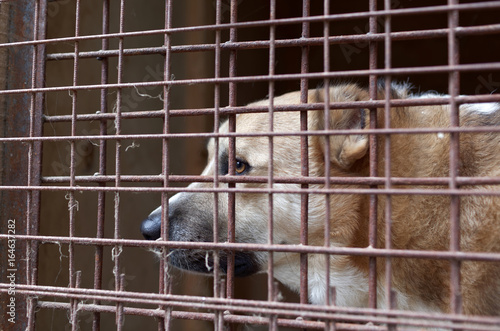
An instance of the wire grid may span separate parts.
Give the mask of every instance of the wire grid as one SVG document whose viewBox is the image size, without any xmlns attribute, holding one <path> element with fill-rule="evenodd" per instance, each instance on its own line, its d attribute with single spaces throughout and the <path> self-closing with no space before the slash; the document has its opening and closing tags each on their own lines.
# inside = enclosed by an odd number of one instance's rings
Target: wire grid
<svg viewBox="0 0 500 331">
<path fill-rule="evenodd" d="M 453 1 L 441 6 L 393 9 L 389 0 L 385 0 L 382 10 L 371 0 L 367 11 L 342 14 L 330 14 L 330 1 L 323 1 L 324 15 L 311 16 L 309 0 L 302 1 L 302 17 L 276 19 L 276 0 L 270 0 L 269 20 L 238 22 L 238 0 L 215 2 L 216 24 L 174 28 L 171 18 L 176 5 L 172 0 L 165 1 L 165 29 L 126 32 L 124 22 L 125 12 L 130 9 L 125 0 L 119 3 L 119 32 L 110 32 L 110 1 L 102 0 L 102 34 L 80 35 L 81 1 L 76 0 L 76 22 L 73 36 L 48 39 L 37 28 L 45 26 L 47 1 L 35 1 L 34 40 L 4 43 L 1 48 L 33 47 L 31 86 L 0 91 L 0 95 L 30 95 L 30 135 L 0 138 L 4 144 L 27 143 L 30 157 L 27 184 L 22 186 L 2 186 L 3 191 L 25 192 L 28 200 L 26 213 L 29 231 L 15 236 L 16 240 L 26 244 L 35 254 L 26 258 L 26 280 L 16 285 L 16 292 L 26 298 L 27 328 L 36 329 L 36 315 L 40 310 L 57 309 L 67 311 L 71 329 L 79 329 L 79 313 L 92 312 L 92 330 L 99 330 L 101 314 L 115 314 L 117 330 L 125 329 L 125 315 L 137 315 L 158 319 L 158 330 L 171 329 L 175 318 L 212 321 L 215 329 L 222 330 L 227 325 L 246 324 L 267 325 L 272 331 L 282 327 L 320 329 L 392 329 L 396 327 L 456 327 L 472 330 L 500 329 L 500 319 L 496 317 L 475 317 L 460 315 L 460 264 L 464 261 L 500 262 L 500 254 L 489 253 L 459 252 L 459 200 L 461 196 L 488 194 L 498 196 L 500 192 L 460 187 L 468 185 L 500 184 L 500 177 L 459 177 L 458 172 L 458 139 L 461 132 L 500 132 L 499 127 L 463 128 L 458 127 L 458 106 L 463 103 L 480 102 L 500 102 L 499 94 L 460 95 L 459 77 L 461 73 L 499 70 L 500 62 L 462 64 L 459 60 L 458 37 L 500 33 L 500 24 L 461 27 L 457 18 L 460 12 L 500 9 L 500 2 L 483 2 L 464 4 Z M 270 119 L 269 132 L 263 134 L 269 138 L 269 155 L 273 156 L 273 137 L 296 135 L 301 136 L 300 157 L 302 164 L 302 178 L 274 177 L 271 161 L 268 176 L 203 176 L 171 175 L 169 157 L 173 138 L 229 138 L 229 160 L 235 160 L 235 137 L 260 137 L 262 133 L 234 133 L 236 113 L 268 112 Z M 149 241 L 122 238 L 123 225 L 120 198 L 125 193 L 161 193 L 163 210 L 168 210 L 168 195 L 177 192 L 204 192 L 228 195 L 228 243 Z M 451 246 L 449 251 L 409 251 L 377 246 L 377 198 L 386 194 L 386 231 L 390 237 L 391 217 L 391 195 L 448 195 L 451 199 Z M 391 279 L 387 276 L 387 306 L 395 309 L 377 310 L 377 258 L 385 258 L 386 274 L 391 275 L 391 258 L 418 258 L 448 260 L 451 264 L 451 314 L 430 314 L 397 310 L 391 292 Z M 309 194 L 324 194 L 328 206 L 330 194 L 359 194 L 370 196 L 370 249 L 308 245 L 308 198 Z M 269 244 L 235 243 L 235 198 L 237 193 L 263 193 L 269 196 L 268 213 L 272 215 L 274 193 L 301 193 L 301 245 L 276 245 L 272 243 L 273 220 L 269 218 Z M 434 133 L 451 134 L 450 176 L 446 178 L 392 178 L 377 174 L 377 137 L 386 136 L 386 151 L 390 150 L 390 135 Z M 369 308 L 340 307 L 335 305 L 334 289 L 326 295 L 330 305 L 308 305 L 308 254 L 365 256 L 369 258 Z M 297 252 L 301 255 L 299 303 L 279 302 L 273 274 L 272 254 L 269 254 L 267 301 L 239 299 L 234 296 L 234 251 Z M 308 136 L 317 135 L 367 133 L 370 137 L 370 177 L 343 178 L 310 177 L 308 166 Z M 216 257 L 212 297 L 174 294 L 165 262 L 168 249 L 195 248 L 214 252 L 215 256 L 222 250 L 232 252 L 228 259 L 228 272 L 225 276 L 218 270 Z M 449 104 L 453 114 L 451 128 L 416 128 L 412 129 L 376 128 L 376 109 L 398 106 L 435 105 Z M 377 100 L 377 80 L 382 77 L 389 87 L 393 76 L 420 74 L 449 74 L 449 95 L 423 99 L 391 100 Z M 125 274 L 121 273 L 123 260 L 120 253 L 126 247 L 162 248 L 164 258 L 160 260 L 158 294 L 125 290 Z M 396 68 L 392 66 L 392 43 L 399 40 L 429 39 L 446 37 L 448 42 L 448 60 L 446 65 Z M 343 108 L 360 107 L 370 109 L 371 127 L 367 130 L 326 130 L 322 132 L 307 132 L 307 111 L 326 109 L 330 107 Z M 238 106 L 236 97 L 238 83 L 267 82 L 270 99 L 275 95 L 275 84 L 285 81 L 299 81 L 302 103 L 298 105 Z M 307 104 L 307 92 L 311 80 L 320 80 L 327 89 L 337 78 L 367 78 L 371 101 L 315 104 Z M 123 141 L 162 140 L 162 175 L 128 175 L 122 173 Z M 36 211 L 40 194 L 45 192 L 64 192 L 68 200 L 69 234 L 64 236 L 40 235 L 36 230 L 39 216 Z M 36 255 L 40 242 L 68 246 L 69 287 L 38 285 L 37 272 L 41 264 Z M 189 79 L 172 79 L 172 58 L 175 54 L 214 51 L 214 77 Z M 214 108 L 173 109 L 169 103 L 172 87 L 207 83 L 214 87 Z M 367 69 L 335 71 L 330 67 L 330 45 L 368 42 L 369 64 Z M 40 56 L 50 44 L 73 44 L 72 51 L 46 54 L 46 62 L 73 60 L 72 83 L 58 86 L 44 86 Z M 42 176 L 37 170 L 41 163 L 40 144 L 49 142 L 70 142 L 69 176 Z M 126 57 L 157 54 L 164 56 L 163 80 L 149 82 L 126 82 Z M 163 110 L 123 112 L 123 90 L 129 88 L 158 87 L 162 88 Z M 448 17 L 448 28 L 391 33 L 391 18 L 424 13 L 445 13 Z M 77 192 L 95 192 L 97 201 L 97 231 L 95 237 L 81 237 L 76 234 Z M 269 52 L 269 70 L 267 75 L 239 76 L 236 71 L 238 51 L 263 48 Z M 99 147 L 99 172 L 92 176 L 77 175 L 77 142 L 96 141 Z M 171 118 L 213 114 L 214 132 L 171 133 Z M 81 245 L 95 247 L 94 287 L 81 287 L 81 273 L 75 266 L 75 248 Z M 276 49 L 282 47 L 298 47 L 301 51 L 301 73 L 278 74 L 275 69 Z M 71 93 L 71 111 L 61 115 L 40 115 L 44 105 L 36 100 L 44 94 L 63 91 Z M 123 120 L 163 119 L 163 132 L 159 134 L 127 134 L 122 132 Z M 273 132 L 273 113 L 297 110 L 301 115 L 300 133 Z M 369 34 L 331 35 L 330 25 L 352 19 L 368 19 Z M 96 84 L 81 84 L 80 61 L 96 57 L 100 59 L 101 81 Z M 173 39 L 176 34 L 193 31 L 206 31 L 216 36 L 213 44 L 175 45 Z M 80 113 L 78 107 L 80 95 L 93 89 L 99 92 L 100 108 L 98 113 Z M 131 48 L 124 46 L 127 38 L 156 35 L 164 37 L 164 47 Z M 105 289 L 103 283 L 104 248 L 110 248 L 113 256 L 114 289 Z M 260 41 L 239 41 L 237 31 L 260 27 L 269 28 L 269 39 Z M 41 134 L 38 129 L 42 120 L 46 123 L 70 123 L 70 133 L 59 135 Z M 323 46 L 323 71 L 309 72 L 310 59 L 309 50 L 313 46 Z M 301 26 L 301 39 L 276 39 L 276 28 L 293 24 Z M 99 122 L 99 134 L 87 135 L 78 133 L 78 124 L 85 121 Z M 178 188 L 171 185 L 177 182 L 213 182 L 213 189 Z M 106 206 L 113 206 L 113 237 L 105 237 Z M 82 51 L 79 44 L 91 40 L 101 42 L 100 50 Z M 313 22 L 323 24 L 323 37 L 310 37 L 310 26 Z M 277 183 L 300 183 L 300 189 L 284 190 L 273 186 Z M 221 117 L 228 117 L 229 133 L 218 132 Z M 378 66 L 378 48 L 383 43 L 385 52 L 383 69 Z M 107 160 L 111 143 L 114 143 L 114 169 L 110 169 Z M 109 91 L 116 91 L 116 105 L 111 111 L 108 105 Z M 268 185 L 257 188 L 236 187 L 236 183 L 259 183 Z M 222 85 L 228 88 L 228 105 L 222 106 Z M 116 78 L 109 77 L 111 59 L 116 59 Z M 221 58 L 224 51 L 229 54 L 227 76 Z M 223 6 L 229 6 L 229 23 L 222 20 Z M 337 184 L 366 185 L 366 188 L 338 188 Z M 390 154 L 386 153 L 385 173 L 390 174 Z M 378 32 L 377 19 L 383 19 L 385 32 Z M 10 284 L 2 283 L 0 289 L 6 293 Z M 235 163 L 230 161 L 229 172 L 234 174 Z M 311 188 L 312 184 L 325 184 L 323 189 Z M 398 185 L 416 185 L 417 188 L 399 188 Z M 229 32 L 229 40 L 223 40 L 223 32 Z M 117 42 L 115 50 L 109 46 L 112 40 Z M 163 226 L 163 238 L 167 237 L 167 226 Z M 107 130 L 112 121 L 115 133 Z M 0 234 L 1 240 L 7 240 L 7 234 Z M 230 183 L 227 187 L 219 187 L 219 183 Z M 161 183 L 151 188 L 147 183 Z M 140 183 L 129 187 L 124 183 Z M 169 224 L 165 216 L 161 224 Z M 423 189 L 419 185 L 434 186 Z"/>
</svg>

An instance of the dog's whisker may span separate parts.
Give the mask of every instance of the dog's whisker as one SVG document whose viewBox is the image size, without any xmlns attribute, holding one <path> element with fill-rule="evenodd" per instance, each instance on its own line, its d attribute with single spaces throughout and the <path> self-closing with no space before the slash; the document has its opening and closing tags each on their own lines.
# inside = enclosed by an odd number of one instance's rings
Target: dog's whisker
<svg viewBox="0 0 500 331">
<path fill-rule="evenodd" d="M 205 255 L 205 267 L 207 268 L 208 272 L 211 272 L 213 269 L 214 268 L 209 265 L 209 252 L 207 251 Z"/>
</svg>

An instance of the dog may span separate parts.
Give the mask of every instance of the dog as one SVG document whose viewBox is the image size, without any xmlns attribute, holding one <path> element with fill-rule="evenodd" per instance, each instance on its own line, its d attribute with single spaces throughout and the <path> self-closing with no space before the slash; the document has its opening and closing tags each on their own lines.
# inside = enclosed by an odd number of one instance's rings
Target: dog
<svg viewBox="0 0 500 331">
<path fill-rule="evenodd" d="M 439 133 L 439 128 L 450 128 L 450 105 L 395 106 L 390 109 L 390 128 L 435 128 L 437 132 L 414 134 L 390 134 L 390 177 L 433 178 L 450 176 L 450 133 Z M 327 116 L 329 123 L 325 126 L 325 110 L 307 110 L 308 130 L 318 133 L 324 130 L 357 130 L 350 134 L 322 135 L 308 135 L 309 177 L 325 177 L 325 156 L 329 157 L 329 177 L 369 177 L 369 135 L 362 132 L 370 127 L 369 109 L 337 109 L 330 107 Z M 428 195 L 397 194 L 391 196 L 392 212 L 391 249 L 450 251 L 450 195 Z M 369 196 L 365 194 L 330 194 L 327 208 L 324 194 L 308 194 L 308 245 L 324 246 L 326 212 L 329 207 L 329 246 L 364 248 L 369 247 Z M 392 285 L 398 309 L 428 312 L 450 312 L 450 262 L 444 259 L 392 257 Z M 330 280 L 326 279 L 326 257 L 322 254 L 308 254 L 308 300 L 314 304 L 326 304 L 327 283 L 336 288 L 336 306 L 368 307 L 368 256 L 330 255 Z M 460 250 L 466 252 L 500 252 L 500 197 L 486 194 L 476 195 L 459 196 L 460 228 Z M 214 194 L 202 192 L 181 192 L 168 199 L 168 241 L 213 242 Z M 500 315 L 500 261 L 462 261 L 460 268 L 462 313 L 477 315 Z M 467 132 L 459 134 L 459 177 L 500 177 L 500 134 L 491 132 Z M 268 244 L 268 194 L 254 191 L 235 194 L 235 242 Z M 273 243 L 278 245 L 299 245 L 301 204 L 300 183 L 273 183 L 273 188 L 284 191 L 294 189 L 294 193 L 272 194 Z M 269 176 L 269 139 L 266 135 L 235 137 L 235 175 Z M 273 139 L 272 163 L 274 177 L 301 177 L 301 161 L 298 152 L 301 137 L 290 135 L 275 135 Z M 462 104 L 459 108 L 459 120 L 462 127 L 500 126 L 500 104 L 496 103 Z M 275 279 L 297 292 L 300 285 L 300 257 L 299 253 L 275 252 L 273 256 L 273 271 Z M 210 273 L 213 266 L 213 259 L 206 251 L 197 249 L 173 249 L 169 255 L 169 263 L 179 268 L 195 272 Z M 267 271 L 268 253 L 261 251 L 236 251 L 234 272 L 237 277 Z M 218 152 L 215 156 L 215 139 L 208 142 L 208 163 L 202 174 L 208 176 L 228 174 L 229 138 L 219 138 Z M 236 132 L 240 134 L 269 132 L 269 113 L 241 113 L 236 116 Z M 328 88 L 329 100 L 333 103 L 371 100 L 368 91 L 355 84 L 340 84 Z M 296 112 L 273 112 L 273 132 L 290 133 L 300 131 L 300 114 Z M 152 212 L 140 227 L 146 239 L 154 240 L 160 238 L 162 207 Z M 218 193 L 218 242 L 227 242 L 228 194 Z M 385 247 L 385 195 L 378 195 L 377 247 Z M 391 84 L 391 99 L 429 98 L 437 95 L 433 93 L 413 95 L 409 84 Z M 386 308 L 384 259 L 379 256 L 377 266 L 377 306 Z M 274 98 L 274 105 L 300 104 L 300 92 L 292 92 Z M 384 177 L 385 135 L 378 135 L 378 174 Z M 308 103 L 325 103 L 325 89 L 308 90 Z M 499 186 L 485 184 L 464 187 L 473 190 L 499 191 Z M 268 188 L 268 183 L 236 183 L 236 188 Z M 190 183 L 190 189 L 212 189 L 214 182 Z M 366 188 L 370 186 L 354 183 L 347 185 L 330 184 L 331 188 Z M 376 111 L 377 127 L 384 128 L 384 108 Z M 448 188 L 448 186 L 392 185 L 396 188 Z M 225 251 L 220 251 L 220 268 L 225 271 L 227 267 Z M 379 86 L 377 99 L 384 100 L 385 87 Z M 250 106 L 268 106 L 270 100 L 262 100 Z M 220 133 L 228 132 L 228 121 L 220 125 Z M 310 188 L 323 188 L 325 184 L 309 184 Z"/>
</svg>

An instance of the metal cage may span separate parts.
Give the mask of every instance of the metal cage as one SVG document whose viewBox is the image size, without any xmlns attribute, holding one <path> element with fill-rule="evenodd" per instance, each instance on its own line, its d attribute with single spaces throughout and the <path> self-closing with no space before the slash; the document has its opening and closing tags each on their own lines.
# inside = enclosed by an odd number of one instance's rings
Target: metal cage
<svg viewBox="0 0 500 331">
<path fill-rule="evenodd" d="M 500 330 L 500 317 L 461 315 L 460 267 L 464 261 L 500 262 L 500 253 L 460 251 L 460 196 L 500 195 L 500 189 L 486 192 L 473 185 L 500 185 L 499 177 L 462 177 L 458 172 L 457 143 L 463 129 L 454 114 L 451 128 L 370 129 L 370 174 L 364 177 L 340 178 L 310 176 L 308 166 L 308 138 L 316 133 L 307 130 L 307 110 L 329 108 L 322 104 L 307 104 L 307 90 L 347 81 L 367 86 L 371 101 L 335 104 L 341 108 L 364 107 L 374 116 L 377 108 L 449 104 L 454 111 L 463 103 L 500 102 L 500 59 L 500 1 L 366 1 L 362 2 L 293 0 L 140 1 L 136 0 L 0 0 L 0 107 L 1 111 L 0 230 L 2 330 L 126 330 L 237 329 L 243 326 L 255 329 L 283 329 L 373 330 L 428 328 L 476 330 Z M 205 148 L 207 138 L 229 138 L 234 153 L 236 114 L 266 112 L 270 118 L 282 111 L 301 113 L 299 157 L 302 163 L 301 177 L 260 176 L 199 176 L 206 161 Z M 228 242 L 144 241 L 139 230 L 140 221 L 157 205 L 167 206 L 168 197 L 194 182 L 213 182 L 212 195 L 228 194 Z M 449 314 L 397 310 L 388 276 L 387 309 L 377 309 L 377 265 L 391 275 L 391 259 L 406 258 L 450 261 L 451 306 Z M 377 246 L 376 231 L 391 231 L 391 196 L 403 195 L 440 195 L 450 197 L 450 247 L 447 251 L 403 250 Z M 214 279 L 178 272 L 166 263 L 170 249 L 197 248 L 212 252 L 259 251 L 300 253 L 300 294 L 291 293 L 273 280 L 273 265 L 269 263 L 267 273 L 240 280 L 234 277 L 234 260 L 229 260 L 228 272 L 214 271 Z M 269 196 L 268 215 L 273 215 L 273 195 L 284 193 L 276 183 L 291 183 L 299 186 L 293 193 L 302 196 L 300 245 L 282 245 L 269 240 L 267 244 L 234 242 L 236 195 L 248 192 Z M 369 196 L 369 248 L 308 245 L 308 195 L 334 196 L 338 193 Z M 377 171 L 377 138 L 413 134 L 450 134 L 450 176 L 439 178 L 391 178 L 389 156 L 384 174 Z M 315 253 L 326 256 L 352 255 L 369 258 L 369 302 L 366 308 L 336 306 L 334 286 L 326 295 L 330 302 L 318 306 L 308 303 L 308 256 Z M 381 79 L 387 86 L 394 81 L 409 81 L 419 88 L 445 93 L 429 99 L 377 100 L 377 84 Z M 250 102 L 294 90 L 300 91 L 302 103 L 294 106 L 244 106 Z M 269 156 L 273 155 L 273 139 L 281 134 L 270 129 L 259 136 L 269 137 Z M 265 183 L 263 188 L 251 190 L 235 185 L 240 182 Z M 386 229 L 377 229 L 377 216 L 382 211 L 386 216 Z M 499 126 L 468 129 L 498 135 Z M 230 133 L 218 132 L 220 121 L 228 120 Z M 387 197 L 384 211 L 376 209 L 379 196 Z M 366 188 L 350 188 L 352 183 Z M 312 187 L 324 182 L 325 188 Z M 323 134 L 339 134 L 332 130 Z"/>
</svg>

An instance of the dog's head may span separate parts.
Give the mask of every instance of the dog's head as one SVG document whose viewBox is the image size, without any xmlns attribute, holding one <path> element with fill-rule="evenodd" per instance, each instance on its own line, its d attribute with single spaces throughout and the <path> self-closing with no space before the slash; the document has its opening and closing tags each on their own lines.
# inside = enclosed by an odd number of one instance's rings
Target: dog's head
<svg viewBox="0 0 500 331">
<path fill-rule="evenodd" d="M 262 188 L 262 194 L 255 190 L 248 192 L 243 191 L 235 194 L 235 241 L 239 243 L 269 243 L 269 223 L 273 225 L 272 243 L 277 244 L 300 244 L 301 194 L 285 192 L 300 189 L 300 185 L 275 182 L 271 187 L 285 193 L 274 193 L 270 205 L 270 195 L 263 190 L 270 185 L 265 183 L 237 183 L 235 188 Z M 270 139 L 267 135 L 236 137 L 234 164 L 236 176 L 269 176 L 270 159 L 272 159 L 273 177 L 301 177 L 300 136 L 292 135 L 300 130 L 300 114 L 295 112 L 275 112 L 273 118 L 273 133 L 281 133 Z M 214 242 L 214 229 L 218 234 L 217 242 L 227 242 L 228 206 L 228 193 L 181 192 L 172 197 L 168 203 L 168 241 Z M 345 176 L 360 175 L 360 165 L 368 147 L 367 135 L 330 135 L 328 139 L 320 135 L 313 135 L 308 138 L 309 176 L 325 177 L 325 155 L 329 158 L 331 176 Z M 359 197 L 339 195 L 330 198 L 330 213 L 331 241 L 337 245 L 352 245 L 359 216 Z M 364 129 L 368 123 L 368 113 L 361 109 L 330 109 L 327 115 L 321 110 L 308 110 L 308 130 L 317 131 L 328 129 Z M 169 256 L 169 263 L 183 269 L 200 272 L 210 272 L 213 266 L 212 254 L 203 250 L 193 249 L 174 249 Z M 309 244 L 323 245 L 326 206 L 323 194 L 309 194 L 308 223 Z M 208 145 L 209 159 L 203 175 L 212 176 L 216 173 L 220 176 L 228 175 L 229 163 L 229 138 L 211 139 Z M 235 275 L 244 276 L 266 269 L 267 252 L 235 252 Z M 240 134 L 270 133 L 268 113 L 246 113 L 236 115 L 236 132 Z M 367 92 L 354 85 L 331 87 L 329 95 L 330 102 L 368 100 Z M 162 210 L 158 207 L 142 224 L 141 230 L 146 239 L 154 240 L 160 237 Z M 280 268 L 293 268 L 298 254 L 275 253 L 274 262 L 275 273 Z M 273 99 L 275 105 L 300 104 L 300 93 L 294 92 Z M 325 99 L 323 89 L 309 91 L 308 103 L 322 103 Z M 213 182 L 189 184 L 189 189 L 210 189 L 214 187 Z M 220 266 L 224 271 L 227 267 L 225 253 L 220 251 Z M 220 132 L 228 132 L 228 122 L 221 124 Z M 262 106 L 270 104 L 268 99 L 252 104 Z M 217 212 L 217 229 L 214 228 L 214 211 Z M 219 187 L 228 187 L 222 182 Z M 319 188 L 323 185 L 310 185 Z M 295 269 L 295 276 L 300 273 Z"/>
</svg>

